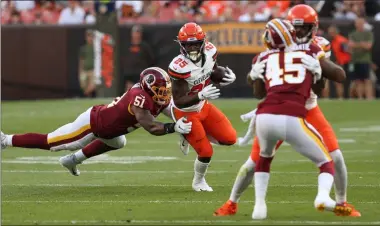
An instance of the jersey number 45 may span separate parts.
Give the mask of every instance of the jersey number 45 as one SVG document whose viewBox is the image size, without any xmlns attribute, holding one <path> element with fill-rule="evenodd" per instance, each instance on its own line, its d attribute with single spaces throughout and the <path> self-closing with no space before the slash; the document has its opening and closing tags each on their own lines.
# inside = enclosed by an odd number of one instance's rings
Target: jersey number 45
<svg viewBox="0 0 380 226">
<path fill-rule="evenodd" d="M 283 83 L 294 84 L 298 84 L 302 83 L 305 79 L 306 75 L 306 68 L 302 65 L 301 60 L 302 56 L 307 53 L 301 52 L 289 52 L 285 53 L 283 52 L 271 54 L 268 58 L 266 70 L 266 78 L 269 82 L 269 87 L 285 84 Z"/>
</svg>

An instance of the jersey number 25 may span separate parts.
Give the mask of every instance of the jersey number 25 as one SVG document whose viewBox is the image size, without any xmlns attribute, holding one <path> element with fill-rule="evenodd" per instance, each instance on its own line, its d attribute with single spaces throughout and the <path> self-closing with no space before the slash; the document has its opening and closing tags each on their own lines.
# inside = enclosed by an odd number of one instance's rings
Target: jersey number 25
<svg viewBox="0 0 380 226">
<path fill-rule="evenodd" d="M 288 52 L 286 53 L 282 52 L 273 54 L 268 57 L 266 73 L 266 78 L 269 82 L 269 87 L 285 84 L 283 83 L 294 84 L 298 84 L 302 83 L 305 79 L 306 75 L 306 69 L 302 64 L 300 58 L 307 53 L 301 52 Z M 280 60 L 283 60 L 282 65 Z"/>
</svg>

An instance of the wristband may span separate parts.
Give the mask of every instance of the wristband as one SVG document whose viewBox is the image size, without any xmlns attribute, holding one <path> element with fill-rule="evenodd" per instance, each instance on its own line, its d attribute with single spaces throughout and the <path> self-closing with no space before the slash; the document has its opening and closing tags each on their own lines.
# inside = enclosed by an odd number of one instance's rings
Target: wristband
<svg viewBox="0 0 380 226">
<path fill-rule="evenodd" d="M 173 133 L 175 132 L 175 123 L 165 123 L 164 125 L 164 129 L 166 134 Z"/>
</svg>

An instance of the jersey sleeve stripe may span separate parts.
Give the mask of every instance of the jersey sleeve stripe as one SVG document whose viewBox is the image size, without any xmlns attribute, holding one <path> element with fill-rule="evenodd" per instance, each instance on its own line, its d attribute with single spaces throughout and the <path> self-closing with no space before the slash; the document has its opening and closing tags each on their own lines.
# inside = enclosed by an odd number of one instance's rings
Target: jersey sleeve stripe
<svg viewBox="0 0 380 226">
<path fill-rule="evenodd" d="M 176 78 L 183 79 L 189 78 L 191 74 L 190 72 L 182 73 L 180 73 L 176 72 L 169 68 L 168 71 L 168 73 L 172 76 Z"/>
<path fill-rule="evenodd" d="M 218 52 L 215 52 L 215 53 L 212 57 L 215 62 L 218 55 Z"/>
<path fill-rule="evenodd" d="M 317 59 L 319 60 L 324 57 L 326 57 L 326 56 L 325 52 L 321 51 L 317 53 Z"/>
</svg>

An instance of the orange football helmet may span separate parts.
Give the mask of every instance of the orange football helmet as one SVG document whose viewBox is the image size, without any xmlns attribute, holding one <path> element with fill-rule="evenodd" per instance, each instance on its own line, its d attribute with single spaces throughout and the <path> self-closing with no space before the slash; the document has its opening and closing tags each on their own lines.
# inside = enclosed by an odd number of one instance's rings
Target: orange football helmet
<svg viewBox="0 0 380 226">
<path fill-rule="evenodd" d="M 180 29 L 177 37 L 177 41 L 180 45 L 180 50 L 183 55 L 188 58 L 194 62 L 198 62 L 201 58 L 206 39 L 206 36 L 204 32 L 201 27 L 197 24 L 192 22 L 184 24 L 181 29 Z"/>
<path fill-rule="evenodd" d="M 311 7 L 307 5 L 303 4 L 300 4 L 295 6 L 290 9 L 287 16 L 287 20 L 289 20 L 295 28 L 296 30 L 296 39 L 298 43 L 304 43 L 308 42 L 316 35 L 318 28 L 319 23 L 318 16 L 317 12 Z"/>
<path fill-rule="evenodd" d="M 263 39 L 265 46 L 269 49 L 279 49 L 289 47 L 295 43 L 296 43 L 295 39 L 296 34 L 295 29 L 292 24 L 288 21 L 286 20 L 276 19 L 272 19 L 266 24 L 266 28 L 264 33 L 263 35 Z"/>
</svg>

